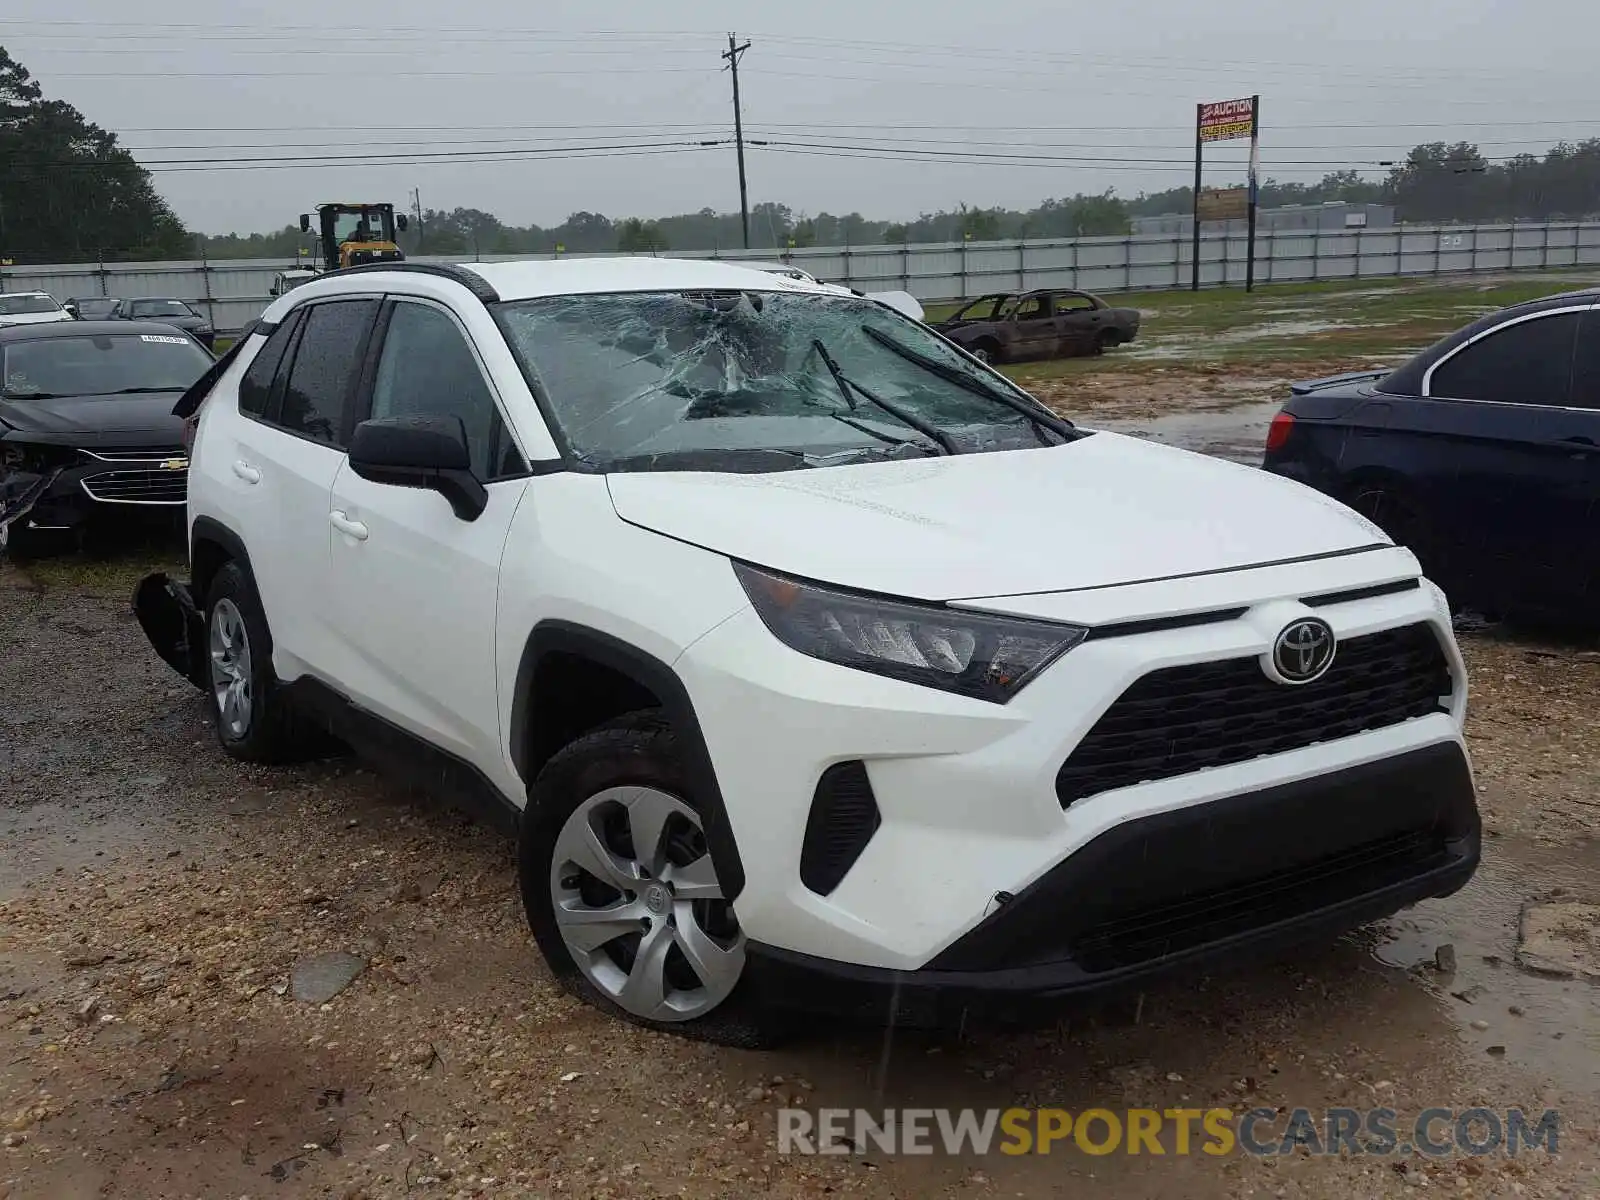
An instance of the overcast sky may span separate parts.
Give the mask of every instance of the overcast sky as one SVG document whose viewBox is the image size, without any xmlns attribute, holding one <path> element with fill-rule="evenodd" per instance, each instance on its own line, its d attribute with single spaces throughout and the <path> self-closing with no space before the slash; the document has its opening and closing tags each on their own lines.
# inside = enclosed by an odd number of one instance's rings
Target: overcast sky
<svg viewBox="0 0 1600 1200">
<path fill-rule="evenodd" d="M 1186 183 L 1192 170 L 1194 103 L 1262 93 L 1264 174 L 1302 181 L 1345 166 L 1370 170 L 1422 140 L 1476 140 L 1491 159 L 1600 133 L 1600 92 L 1593 73 L 1600 9 L 1592 0 L 1040 0 L 811 0 L 779 6 L 706 0 L 540 0 L 394 0 L 336 7 L 321 0 L 168 0 L 152 7 L 119 0 L 3 0 L 0 41 L 54 96 L 70 101 L 137 153 L 186 224 L 209 233 L 278 229 L 321 200 L 408 200 L 416 187 L 426 208 L 480 207 L 513 224 L 556 224 L 575 209 L 621 216 L 738 208 L 732 145 L 681 152 L 679 144 L 732 137 L 732 100 L 720 56 L 731 28 L 753 43 L 740 68 L 748 137 L 791 144 L 749 150 L 751 201 L 778 200 L 799 210 L 903 217 L 961 203 L 1030 207 L 1046 197 L 1114 188 L 1124 196 Z M 1242 146 L 1217 149 L 1206 183 L 1241 182 Z M 174 171 L 172 159 L 294 159 L 251 170 L 205 163 Z M 358 154 L 396 156 L 390 161 L 324 166 L 345 142 Z"/>
</svg>

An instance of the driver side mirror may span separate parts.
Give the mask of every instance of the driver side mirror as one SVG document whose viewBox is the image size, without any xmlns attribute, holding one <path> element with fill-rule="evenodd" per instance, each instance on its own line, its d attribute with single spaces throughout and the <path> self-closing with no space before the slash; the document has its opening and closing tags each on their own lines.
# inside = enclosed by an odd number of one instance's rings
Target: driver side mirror
<svg viewBox="0 0 1600 1200">
<path fill-rule="evenodd" d="M 405 232 L 408 227 L 408 217 L 404 214 L 397 214 L 395 218 L 396 227 L 399 232 Z"/>
<path fill-rule="evenodd" d="M 74 303 L 68 302 L 61 307 L 73 318 L 77 320 L 79 313 L 78 306 Z"/>
<path fill-rule="evenodd" d="M 475 521 L 487 507 L 488 493 L 469 468 L 471 459 L 463 422 L 459 416 L 414 416 L 371 419 L 356 425 L 348 453 L 351 469 L 359 476 L 374 483 L 436 491 L 448 501 L 456 517 L 464 521 Z"/>
<path fill-rule="evenodd" d="M 299 218 L 299 226 L 302 233 L 310 233 L 311 223 L 309 214 L 301 214 Z"/>
</svg>

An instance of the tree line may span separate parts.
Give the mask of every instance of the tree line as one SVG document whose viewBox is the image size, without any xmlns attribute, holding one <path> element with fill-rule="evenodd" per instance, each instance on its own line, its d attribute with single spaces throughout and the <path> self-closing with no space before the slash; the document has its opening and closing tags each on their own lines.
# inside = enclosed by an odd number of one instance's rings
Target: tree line
<svg viewBox="0 0 1600 1200">
<path fill-rule="evenodd" d="M 1394 204 L 1399 221 L 1483 223 L 1515 219 L 1573 219 L 1600 214 L 1600 139 L 1558 144 L 1543 156 L 1527 155 L 1491 163 L 1473 143 L 1418 145 L 1381 180 L 1367 180 L 1354 170 L 1335 171 L 1310 184 L 1266 179 L 1259 190 L 1263 208 L 1336 202 Z M 1124 199 L 1113 192 L 1049 199 L 1029 210 L 961 205 L 903 221 L 868 218 L 859 213 L 807 215 L 770 200 L 753 206 L 750 219 L 751 246 L 776 252 L 811 246 L 852 246 L 1127 235 L 1134 216 L 1190 212 L 1192 191 L 1185 186 Z M 551 227 L 512 225 L 479 208 L 424 211 L 400 240 L 409 254 L 470 255 L 565 252 L 573 253 L 735 249 L 744 245 L 739 214 L 706 208 L 696 213 L 650 218 L 614 218 L 584 210 Z M 205 239 L 208 253 L 218 257 L 292 257 L 305 241 L 295 226 L 271 233 Z"/>
<path fill-rule="evenodd" d="M 149 173 L 108 133 L 63 101 L 46 99 L 29 72 L 0 46 L 0 262 L 38 263 L 186 258 L 201 253 L 217 258 L 295 258 L 312 243 L 292 224 L 272 232 L 207 236 L 190 234 L 156 190 Z M 1381 180 L 1365 180 L 1355 171 L 1334 171 L 1315 183 L 1263 182 L 1260 199 L 1264 207 L 1334 201 L 1392 203 L 1401 221 L 1430 222 L 1573 218 L 1600 213 L 1600 139 L 1558 144 L 1547 153 L 1491 162 L 1471 142 L 1419 144 Z M 1188 212 L 1192 201 L 1188 186 L 1123 199 L 1112 190 L 1048 199 L 1028 210 L 962 205 L 901 221 L 867 217 L 858 212 L 805 214 L 773 200 L 754 204 L 749 220 L 751 247 L 779 253 L 794 248 L 1126 235 L 1135 216 Z M 406 253 L 468 256 L 528 253 L 655 252 L 735 249 L 745 244 L 740 216 L 710 208 L 671 216 L 615 218 L 587 210 L 573 213 L 557 226 L 513 225 L 482 209 L 424 210 L 400 239 Z"/>
</svg>

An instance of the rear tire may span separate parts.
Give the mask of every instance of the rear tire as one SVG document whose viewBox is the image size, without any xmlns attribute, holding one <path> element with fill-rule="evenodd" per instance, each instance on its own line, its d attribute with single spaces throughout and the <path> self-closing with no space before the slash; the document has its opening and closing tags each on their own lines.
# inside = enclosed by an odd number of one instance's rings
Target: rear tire
<svg viewBox="0 0 1600 1200">
<path fill-rule="evenodd" d="M 1357 485 L 1348 503 L 1350 507 L 1375 524 L 1397 544 L 1410 549 L 1421 563 L 1424 573 L 1433 581 L 1448 590 L 1460 582 L 1449 578 L 1449 565 L 1429 522 L 1417 504 L 1400 488 L 1385 482 L 1371 482 Z"/>
<path fill-rule="evenodd" d="M 990 365 L 1000 364 L 1004 359 L 1003 351 L 1000 344 L 989 339 L 984 339 L 974 344 L 969 352 L 980 361 Z"/>
<path fill-rule="evenodd" d="M 219 743 L 229 756 L 252 763 L 283 763 L 305 758 L 316 740 L 306 735 L 273 673 L 269 656 L 270 637 L 265 616 L 252 580 L 238 563 L 229 561 L 216 572 L 206 599 L 206 681 Z"/>
<path fill-rule="evenodd" d="M 660 713 L 633 712 L 577 739 L 551 758 L 532 784 L 519 839 L 519 884 L 529 925 L 550 969 L 564 988 L 601 1011 L 643 1027 L 729 1045 L 757 1048 L 783 1039 L 784 1022 L 760 1010 L 745 975 L 744 936 L 717 879 L 676 735 Z"/>
<path fill-rule="evenodd" d="M 1094 356 L 1102 355 L 1119 344 L 1118 336 L 1112 330 L 1101 330 L 1096 335 L 1091 351 Z"/>
</svg>

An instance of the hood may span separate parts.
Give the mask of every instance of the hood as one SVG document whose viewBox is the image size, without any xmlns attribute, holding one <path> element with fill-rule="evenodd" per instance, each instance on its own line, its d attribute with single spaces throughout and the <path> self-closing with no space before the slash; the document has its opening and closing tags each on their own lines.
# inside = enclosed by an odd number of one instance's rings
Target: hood
<svg viewBox="0 0 1600 1200">
<path fill-rule="evenodd" d="M 132 395 L 114 395 L 48 399 L 0 398 L 0 423 L 28 436 L 30 440 L 90 448 L 101 445 L 181 446 L 183 421 L 172 413 L 182 392 L 178 391 Z"/>
<path fill-rule="evenodd" d="M 73 320 L 72 316 L 64 310 L 58 310 L 53 312 L 12 314 L 0 314 L 0 328 L 14 326 L 50 323 Z"/>
<path fill-rule="evenodd" d="M 934 601 L 1078 590 L 1238 569 L 1388 544 L 1381 532 L 1353 512 L 1312 490 L 1263 471 L 1115 434 L 1099 433 L 1059 447 L 749 475 L 694 473 L 614 473 L 607 477 L 616 512 L 632 524 L 781 572 L 860 590 Z"/>
</svg>

